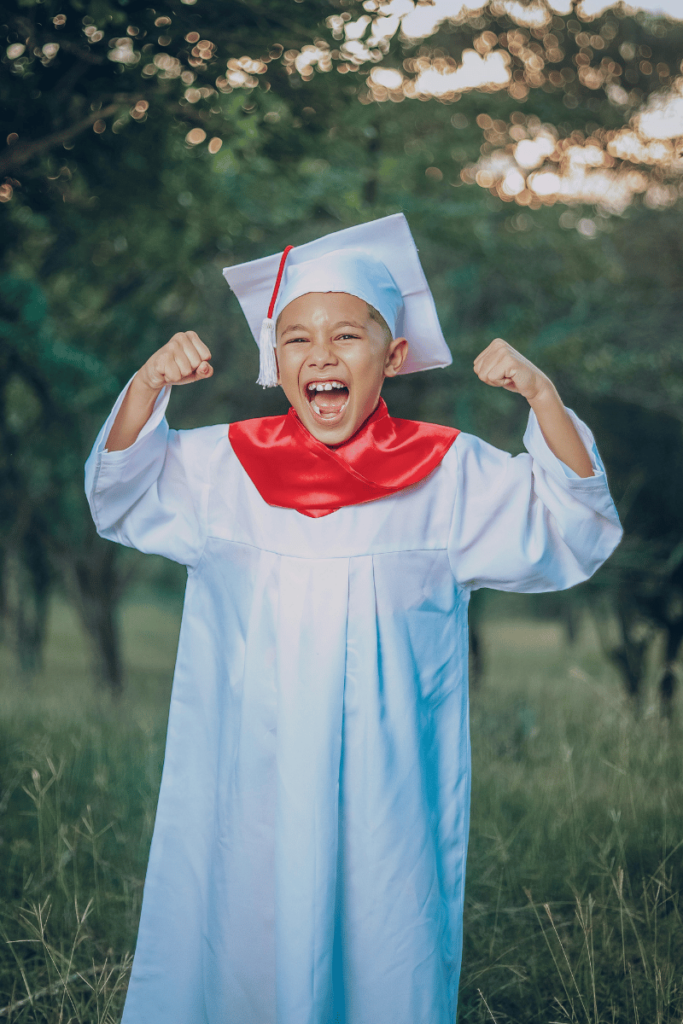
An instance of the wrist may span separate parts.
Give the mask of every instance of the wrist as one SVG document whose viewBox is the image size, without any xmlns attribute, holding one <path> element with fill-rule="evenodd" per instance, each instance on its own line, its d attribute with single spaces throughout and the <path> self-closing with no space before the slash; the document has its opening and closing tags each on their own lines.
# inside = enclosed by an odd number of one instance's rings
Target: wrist
<svg viewBox="0 0 683 1024">
<path fill-rule="evenodd" d="M 164 386 L 163 382 L 156 383 L 149 378 L 144 365 L 134 376 L 130 386 L 130 390 L 134 391 L 138 396 L 154 403 Z"/>
<path fill-rule="evenodd" d="M 542 409 L 563 404 L 557 391 L 552 381 L 548 378 L 544 378 L 540 385 L 533 395 L 526 398 L 533 411 L 538 411 Z"/>
</svg>

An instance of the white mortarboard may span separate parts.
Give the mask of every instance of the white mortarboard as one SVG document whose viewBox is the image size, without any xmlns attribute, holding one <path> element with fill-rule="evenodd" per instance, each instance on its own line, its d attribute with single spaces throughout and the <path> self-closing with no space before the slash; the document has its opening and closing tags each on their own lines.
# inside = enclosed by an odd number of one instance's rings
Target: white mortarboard
<svg viewBox="0 0 683 1024">
<path fill-rule="evenodd" d="M 297 247 L 287 247 L 284 252 L 224 269 L 223 274 L 239 301 L 260 350 L 260 372 L 258 380 L 264 387 L 277 385 L 275 356 L 275 322 L 282 309 L 297 297 L 312 292 L 344 292 L 364 299 L 384 317 L 394 337 L 405 336 L 409 343 L 409 354 L 400 374 L 450 365 L 452 358 L 441 329 L 432 295 L 425 277 L 407 221 L 403 213 L 390 216 L 338 231 Z"/>
</svg>

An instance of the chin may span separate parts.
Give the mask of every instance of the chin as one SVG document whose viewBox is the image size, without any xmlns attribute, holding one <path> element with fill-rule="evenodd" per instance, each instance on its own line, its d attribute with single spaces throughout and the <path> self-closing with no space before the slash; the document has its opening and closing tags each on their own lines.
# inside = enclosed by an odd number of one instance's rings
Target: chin
<svg viewBox="0 0 683 1024">
<path fill-rule="evenodd" d="M 362 423 L 351 420 L 346 422 L 332 423 L 319 422 L 310 412 L 306 417 L 300 417 L 308 430 L 316 439 L 327 445 L 338 445 L 349 439 L 356 431 Z"/>
</svg>

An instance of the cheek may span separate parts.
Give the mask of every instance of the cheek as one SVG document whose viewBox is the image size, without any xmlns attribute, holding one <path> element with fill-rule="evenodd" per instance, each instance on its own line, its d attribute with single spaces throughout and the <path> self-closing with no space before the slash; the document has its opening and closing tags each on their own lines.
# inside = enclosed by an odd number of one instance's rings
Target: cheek
<svg viewBox="0 0 683 1024">
<path fill-rule="evenodd" d="M 355 384 L 359 391 L 366 393 L 373 392 L 380 386 L 384 378 L 384 366 L 383 359 L 376 353 L 370 353 L 366 351 L 359 355 L 358 359 L 354 360 L 354 364 L 352 370 Z"/>
<path fill-rule="evenodd" d="M 287 398 L 293 405 L 299 400 L 299 381 L 302 361 L 304 356 L 300 348 L 293 351 L 292 346 L 284 346 L 276 349 L 279 373 L 279 382 Z"/>
<path fill-rule="evenodd" d="M 285 379 L 289 379 L 296 374 L 296 370 L 297 362 L 291 349 L 285 346 L 276 348 L 276 355 L 281 378 Z"/>
</svg>

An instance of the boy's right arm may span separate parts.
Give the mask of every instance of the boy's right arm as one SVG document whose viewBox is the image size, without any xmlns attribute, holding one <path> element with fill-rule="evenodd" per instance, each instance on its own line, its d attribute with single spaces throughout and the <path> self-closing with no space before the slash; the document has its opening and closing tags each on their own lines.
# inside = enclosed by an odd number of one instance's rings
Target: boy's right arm
<svg viewBox="0 0 683 1024">
<path fill-rule="evenodd" d="M 106 450 L 110 452 L 128 449 L 136 440 L 140 432 L 150 418 L 158 395 L 165 386 L 186 384 L 211 377 L 214 371 L 210 364 L 211 352 L 194 331 L 175 334 L 168 343 L 154 353 L 133 378 L 106 441 Z"/>
<path fill-rule="evenodd" d="M 206 510 L 211 459 L 217 446 L 227 431 L 226 425 L 182 431 L 170 430 L 164 415 L 172 384 L 187 383 L 212 376 L 210 352 L 193 331 L 175 336 L 149 359 L 123 391 L 99 433 L 85 467 L 85 489 L 98 533 L 105 538 L 148 553 L 160 554 L 191 568 L 198 564 L 207 535 Z"/>
</svg>

